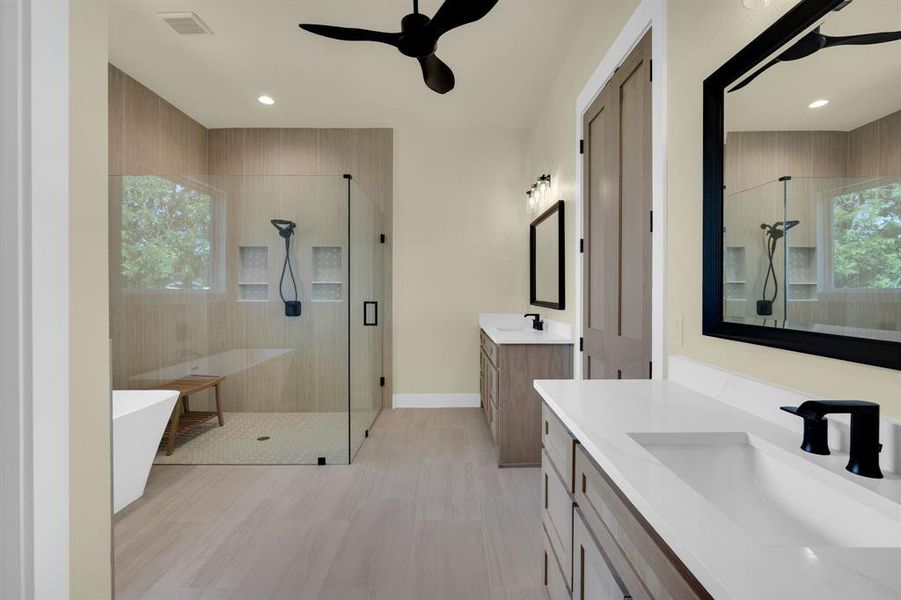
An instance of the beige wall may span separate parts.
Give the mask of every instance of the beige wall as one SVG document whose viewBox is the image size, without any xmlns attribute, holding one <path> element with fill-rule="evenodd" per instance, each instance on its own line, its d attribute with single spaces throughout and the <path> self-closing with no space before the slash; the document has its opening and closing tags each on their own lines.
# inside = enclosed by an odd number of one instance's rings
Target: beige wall
<svg viewBox="0 0 901 600">
<path fill-rule="evenodd" d="M 477 393 L 479 370 L 478 314 L 482 312 L 515 312 L 524 305 L 528 221 L 524 195 L 514 191 L 523 188 L 520 160 L 523 140 L 520 132 L 401 128 L 395 130 L 394 281 L 394 319 L 395 393 Z"/>
<path fill-rule="evenodd" d="M 100 1 L 70 2 L 70 178 L 70 433 L 70 590 L 72 598 L 96 600 L 111 597 L 111 503 L 108 315 L 107 188 L 107 34 L 104 25 L 107 20 L 107 3 Z"/>
<path fill-rule="evenodd" d="M 684 355 L 768 381 L 829 398 L 859 398 L 880 402 L 886 415 L 901 417 L 901 374 L 895 371 L 701 336 L 702 113 L 702 80 L 794 4 L 792 0 L 774 0 L 769 7 L 753 11 L 745 9 L 740 2 L 712 2 L 696 0 L 671 3 L 669 7 L 668 53 L 668 248 L 670 271 L 668 279 L 669 353 Z M 680 319 L 684 322 L 684 335 L 681 345 L 674 337 L 674 322 Z"/>
<path fill-rule="evenodd" d="M 566 308 L 562 311 L 540 308 L 540 312 L 549 318 L 574 324 L 576 316 L 575 279 L 578 275 L 573 259 L 573 247 L 577 238 L 576 225 L 577 206 L 572 203 L 580 185 L 576 178 L 577 150 L 575 136 L 576 102 L 577 97 L 638 4 L 638 0 L 620 0 L 609 2 L 599 2 L 588 9 L 581 28 L 573 34 L 572 45 L 558 71 L 539 86 L 547 91 L 547 96 L 527 136 L 524 148 L 524 168 L 516 196 L 522 207 L 526 205 L 525 191 L 541 174 L 551 173 L 552 187 L 537 215 L 552 203 L 562 199 L 566 202 L 565 211 L 566 243 L 565 248 L 566 272 Z M 525 287 L 522 293 L 524 309 L 528 308 L 528 281 L 526 272 Z"/>
</svg>

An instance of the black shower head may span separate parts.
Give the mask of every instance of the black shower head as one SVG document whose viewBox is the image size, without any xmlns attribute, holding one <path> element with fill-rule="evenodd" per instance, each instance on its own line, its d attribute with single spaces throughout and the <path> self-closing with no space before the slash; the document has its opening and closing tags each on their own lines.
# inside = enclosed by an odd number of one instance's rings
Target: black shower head
<svg viewBox="0 0 901 600">
<path fill-rule="evenodd" d="M 273 219 L 269 222 L 278 230 L 280 236 L 287 239 L 293 234 L 296 227 L 296 223 L 292 221 L 279 219 Z"/>
<path fill-rule="evenodd" d="M 766 230 L 766 235 L 774 239 L 779 239 L 790 229 L 798 225 L 801 222 L 798 220 L 791 220 L 787 221 L 777 221 L 770 225 L 763 223 L 760 226 L 761 229 Z"/>
</svg>

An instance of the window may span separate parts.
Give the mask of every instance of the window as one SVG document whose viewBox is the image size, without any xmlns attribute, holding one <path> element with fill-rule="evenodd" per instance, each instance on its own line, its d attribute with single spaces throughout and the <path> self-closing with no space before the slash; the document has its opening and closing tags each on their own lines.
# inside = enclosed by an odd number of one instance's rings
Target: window
<svg viewBox="0 0 901 600">
<path fill-rule="evenodd" d="M 831 205 L 831 277 L 833 289 L 884 290 L 893 290 L 901 288 L 901 181 L 884 181 L 832 196 Z"/>
<path fill-rule="evenodd" d="M 219 273 L 221 262 L 217 231 L 217 212 L 212 191 L 194 182 L 180 182 L 153 175 L 122 176 L 121 263 L 123 289 L 131 291 L 166 291 L 183 290 L 201 293 L 218 290 L 220 279 Z"/>
</svg>

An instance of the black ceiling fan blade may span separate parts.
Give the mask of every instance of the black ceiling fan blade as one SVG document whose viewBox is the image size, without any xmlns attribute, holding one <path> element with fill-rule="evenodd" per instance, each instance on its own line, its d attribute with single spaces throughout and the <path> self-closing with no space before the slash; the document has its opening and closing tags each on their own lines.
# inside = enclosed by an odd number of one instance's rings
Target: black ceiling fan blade
<svg viewBox="0 0 901 600">
<path fill-rule="evenodd" d="M 391 33 L 381 32 L 364 29 L 341 27 L 328 25 L 312 24 L 300 24 L 299 27 L 304 30 L 318 35 L 334 39 L 348 41 L 365 41 L 378 42 L 396 46 L 400 38 L 401 33 Z"/>
<path fill-rule="evenodd" d="M 825 47 L 829 47 L 845 45 L 871 45 L 884 43 L 901 40 L 901 31 L 893 32 L 881 32 L 844 36 L 825 36 L 826 42 Z"/>
<path fill-rule="evenodd" d="M 488 14 L 499 0 L 446 0 L 432 18 L 427 27 L 433 31 L 437 37 L 456 27 L 479 20 Z"/>
<path fill-rule="evenodd" d="M 734 92 L 746 86 L 750 83 L 756 78 L 771 67 L 780 62 L 782 62 L 777 58 L 772 60 L 743 80 L 737 85 L 731 89 L 730 89 L 728 93 Z"/>
<path fill-rule="evenodd" d="M 451 69 L 433 53 L 427 56 L 418 58 L 421 67 L 424 80 L 427 86 L 434 91 L 440 94 L 445 94 L 454 88 L 455 84 L 455 78 Z"/>
</svg>

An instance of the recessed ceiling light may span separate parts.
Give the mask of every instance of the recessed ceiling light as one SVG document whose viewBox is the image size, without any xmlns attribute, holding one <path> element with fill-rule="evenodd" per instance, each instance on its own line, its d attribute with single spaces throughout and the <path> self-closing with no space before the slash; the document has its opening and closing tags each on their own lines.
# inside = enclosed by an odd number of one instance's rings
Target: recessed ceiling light
<svg viewBox="0 0 901 600">
<path fill-rule="evenodd" d="M 753 9 L 762 8 L 771 4 L 771 0 L 742 0 L 743 6 L 748 9 Z"/>
<path fill-rule="evenodd" d="M 267 95 L 262 95 L 258 97 L 258 102 L 265 105 L 273 105 L 275 102 L 273 98 Z"/>
<path fill-rule="evenodd" d="M 813 109 L 822 107 L 828 104 L 830 100 L 823 99 L 819 99 L 814 101 L 809 104 L 809 108 Z"/>
</svg>

